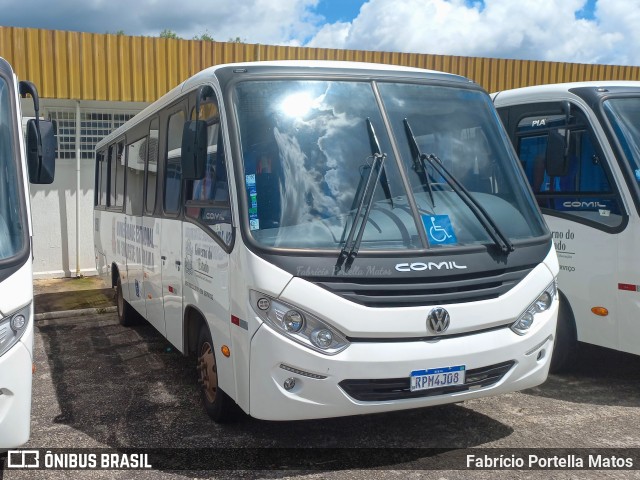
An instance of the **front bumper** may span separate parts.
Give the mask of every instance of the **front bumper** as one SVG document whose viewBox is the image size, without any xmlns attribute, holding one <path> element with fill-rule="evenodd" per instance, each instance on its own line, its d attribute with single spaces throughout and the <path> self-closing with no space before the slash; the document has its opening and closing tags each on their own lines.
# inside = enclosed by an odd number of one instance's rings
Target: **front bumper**
<svg viewBox="0 0 640 480">
<path fill-rule="evenodd" d="M 353 343 L 338 355 L 328 356 L 314 352 L 280 335 L 266 325 L 261 326 L 252 339 L 250 367 L 250 416 L 267 420 L 292 420 L 322 418 L 374 413 L 416 408 L 455 402 L 525 389 L 541 384 L 547 378 L 556 327 L 558 304 L 557 300 L 548 311 L 538 314 L 531 330 L 525 336 L 518 336 L 506 326 L 499 329 L 432 341 L 364 342 Z M 375 395 L 376 384 L 367 388 L 374 390 L 374 395 L 363 396 L 346 387 L 358 381 L 407 378 L 413 370 L 465 365 L 469 375 L 473 370 L 499 366 L 504 372 L 493 382 L 481 382 L 461 391 L 426 392 L 424 396 L 405 395 L 395 387 L 389 387 L 396 392 L 386 401 L 384 395 Z M 283 386 L 285 379 L 295 378 L 295 386 L 288 391 Z"/>
<path fill-rule="evenodd" d="M 32 384 L 32 359 L 31 352 L 27 345 L 33 342 L 33 322 L 22 337 L 10 350 L 0 357 L 0 450 L 20 446 L 28 441 L 30 433 L 30 423 Z"/>
</svg>

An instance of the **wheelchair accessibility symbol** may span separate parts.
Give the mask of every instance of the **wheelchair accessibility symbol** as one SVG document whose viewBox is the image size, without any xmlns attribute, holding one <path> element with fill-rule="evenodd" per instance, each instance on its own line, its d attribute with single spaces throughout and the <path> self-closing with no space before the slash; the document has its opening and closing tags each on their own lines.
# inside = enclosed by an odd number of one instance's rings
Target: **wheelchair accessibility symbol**
<svg viewBox="0 0 640 480">
<path fill-rule="evenodd" d="M 423 223 L 428 234 L 428 239 L 430 244 L 457 244 L 457 240 L 448 215 L 423 215 L 422 217 Z"/>
</svg>

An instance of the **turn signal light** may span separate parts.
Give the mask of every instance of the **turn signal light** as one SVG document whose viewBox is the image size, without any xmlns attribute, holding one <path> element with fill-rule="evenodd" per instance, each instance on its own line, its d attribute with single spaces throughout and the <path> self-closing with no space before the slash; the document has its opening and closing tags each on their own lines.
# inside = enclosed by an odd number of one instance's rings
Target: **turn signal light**
<svg viewBox="0 0 640 480">
<path fill-rule="evenodd" d="M 607 308 L 598 306 L 596 307 L 591 308 L 592 313 L 593 313 L 596 315 L 601 316 L 603 317 L 608 316 L 609 313 Z"/>
<path fill-rule="evenodd" d="M 226 357 L 230 357 L 230 350 L 228 346 L 227 345 L 223 345 L 221 348 L 221 350 L 222 354 Z"/>
</svg>

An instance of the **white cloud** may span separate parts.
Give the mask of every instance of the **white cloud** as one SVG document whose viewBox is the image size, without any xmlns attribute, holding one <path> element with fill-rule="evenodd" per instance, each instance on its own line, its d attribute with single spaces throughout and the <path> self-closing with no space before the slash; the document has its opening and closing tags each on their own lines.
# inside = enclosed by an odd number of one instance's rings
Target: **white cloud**
<svg viewBox="0 0 640 480">
<path fill-rule="evenodd" d="M 129 35 L 158 36 L 162 30 L 168 29 L 187 39 L 206 32 L 220 42 L 237 37 L 250 43 L 287 44 L 297 45 L 311 37 L 318 31 L 322 18 L 313 12 L 319 0 L 206 0 L 93 0 L 82 2 L 75 0 L 22 0 L 18 9 L 14 0 L 0 0 L 1 25 L 106 33 L 122 30 Z"/>
<path fill-rule="evenodd" d="M 465 0 L 367 0 L 362 6 L 357 17 L 349 22 L 324 23 L 324 19 L 315 12 L 320 0 L 135 0 L 55 0 L 22 0 L 18 9 L 14 0 L 0 0 L 1 25 L 95 32 L 100 33 L 124 30 L 125 34 L 157 36 L 163 29 L 170 29 L 186 39 L 206 32 L 221 42 L 236 37 L 250 43 L 391 51 L 597 63 L 640 65 L 640 0 L 596 0 L 593 19 L 577 19 L 575 15 L 587 5 L 587 0 L 487 0 L 472 2 Z"/>
<path fill-rule="evenodd" d="M 370 0 L 361 8 L 359 16 L 350 23 L 325 24 L 308 45 L 326 47 L 423 53 L 597 63 L 640 64 L 640 51 L 636 48 L 640 41 L 640 0 L 597 0 L 594 19 L 576 19 L 576 13 L 586 5 L 586 0 L 487 0 L 470 5 L 463 0 Z"/>
</svg>

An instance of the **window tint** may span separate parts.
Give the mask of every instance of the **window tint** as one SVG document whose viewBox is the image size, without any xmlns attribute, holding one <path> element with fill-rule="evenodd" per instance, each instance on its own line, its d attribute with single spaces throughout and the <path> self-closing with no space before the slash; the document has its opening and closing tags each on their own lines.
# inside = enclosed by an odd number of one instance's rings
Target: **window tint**
<svg viewBox="0 0 640 480">
<path fill-rule="evenodd" d="M 156 199 L 157 177 L 158 151 L 159 125 L 158 118 L 152 120 L 150 127 L 148 141 L 146 149 L 148 154 L 147 156 L 146 201 L 146 212 L 150 214 L 154 212 Z"/>
<path fill-rule="evenodd" d="M 222 139 L 218 106 L 215 98 L 210 98 L 201 103 L 198 119 L 206 121 L 208 142 L 205 176 L 202 180 L 190 181 L 187 188 L 186 215 L 207 224 L 226 244 L 230 244 L 232 231 L 231 224 L 231 213 L 227 169 Z M 191 115 L 191 119 L 195 121 L 195 108 Z"/>
<path fill-rule="evenodd" d="M 546 155 L 550 134 L 562 139 L 566 139 L 566 129 L 564 124 L 559 128 L 553 125 L 558 122 L 546 122 L 547 129 L 540 130 L 533 135 L 520 137 L 518 143 L 518 152 L 528 179 L 541 208 L 548 209 L 573 215 L 610 226 L 618 226 L 622 221 L 622 214 L 618 199 L 606 170 L 597 151 L 591 135 L 579 118 L 576 128 L 570 128 L 568 141 L 569 145 L 566 161 L 562 155 Z M 564 165 L 558 167 L 559 162 Z"/>
<path fill-rule="evenodd" d="M 105 152 L 103 159 L 100 166 L 100 191 L 99 204 L 103 206 L 107 206 L 109 181 L 108 183 L 109 165 L 108 156 L 110 152 L 113 147 L 110 147 L 107 152 Z"/>
<path fill-rule="evenodd" d="M 18 254 L 25 247 L 27 227 L 23 223 L 24 216 L 23 212 L 24 204 L 19 191 L 19 183 L 21 179 L 18 172 L 13 137 L 15 120 L 14 113 L 11 108 L 11 97 L 12 93 L 4 80 L 0 77 L 0 260 L 4 260 Z"/>
<path fill-rule="evenodd" d="M 103 179 L 104 171 L 107 169 L 103 166 L 106 162 L 106 155 L 104 151 L 96 152 L 96 169 L 95 174 L 94 197 L 94 205 L 98 206 L 103 205 L 101 195 L 101 183 Z"/>
<path fill-rule="evenodd" d="M 182 181 L 181 162 L 181 146 L 183 129 L 185 120 L 185 116 L 182 110 L 170 116 L 168 125 L 167 142 L 166 173 L 164 187 L 164 208 L 167 213 L 178 213 L 180 204 Z"/>
<path fill-rule="evenodd" d="M 142 216 L 143 204 L 144 180 L 144 169 L 146 153 L 147 138 L 145 137 L 127 146 L 127 190 L 126 213 L 131 215 Z"/>
<path fill-rule="evenodd" d="M 110 206 L 115 207 L 122 207 L 124 199 L 124 166 L 125 168 L 124 142 L 122 141 L 110 148 L 110 172 L 111 177 L 110 186 L 111 190 L 110 201 Z"/>
</svg>

